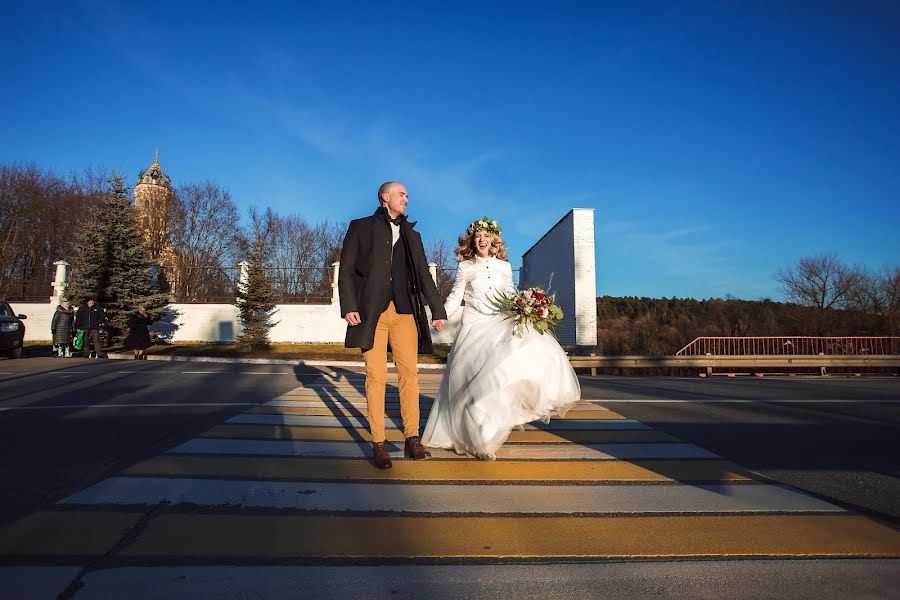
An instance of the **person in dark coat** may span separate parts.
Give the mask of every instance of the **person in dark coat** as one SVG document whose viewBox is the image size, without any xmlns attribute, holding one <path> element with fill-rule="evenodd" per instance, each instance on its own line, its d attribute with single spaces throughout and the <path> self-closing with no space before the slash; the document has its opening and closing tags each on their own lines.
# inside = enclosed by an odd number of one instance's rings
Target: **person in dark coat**
<svg viewBox="0 0 900 600">
<path fill-rule="evenodd" d="M 145 350 L 151 346 L 151 340 L 149 330 L 149 326 L 151 321 L 144 306 L 140 306 L 135 314 L 131 315 L 128 321 L 128 326 L 129 332 L 124 341 L 124 348 L 133 350 L 135 360 L 146 360 L 146 355 Z"/>
<path fill-rule="evenodd" d="M 51 328 L 52 342 L 56 349 L 56 356 L 63 357 L 71 357 L 71 348 L 74 332 L 75 314 L 66 298 L 62 298 L 60 304 L 55 311 L 51 321 Z"/>
<path fill-rule="evenodd" d="M 91 352 L 90 350 L 92 343 L 97 359 L 103 356 L 100 343 L 100 328 L 106 323 L 107 319 L 104 309 L 96 304 L 95 300 L 89 297 L 83 306 L 79 307 L 76 313 L 75 322 L 76 329 L 84 331 L 83 358 L 91 358 Z"/>
<path fill-rule="evenodd" d="M 362 349 L 366 367 L 366 395 L 375 466 L 384 469 L 392 467 L 389 451 L 385 448 L 384 408 L 387 373 L 387 349 L 389 341 L 398 372 L 401 410 L 405 440 L 405 457 L 420 459 L 431 457 L 419 440 L 419 395 L 417 365 L 418 353 L 433 352 L 428 319 L 423 302 L 423 295 L 432 311 L 432 325 L 439 330 L 444 326 L 446 316 L 442 300 L 430 275 L 421 236 L 405 216 L 409 200 L 406 188 L 398 182 L 386 182 L 378 191 L 379 209 L 371 216 L 350 222 L 343 244 L 338 281 L 341 312 L 348 324 L 345 347 Z"/>
</svg>

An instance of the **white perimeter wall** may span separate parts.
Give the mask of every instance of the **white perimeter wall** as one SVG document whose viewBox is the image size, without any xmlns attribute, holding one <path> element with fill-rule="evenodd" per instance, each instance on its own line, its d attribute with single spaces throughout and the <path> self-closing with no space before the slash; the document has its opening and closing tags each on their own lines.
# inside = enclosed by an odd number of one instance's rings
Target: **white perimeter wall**
<svg viewBox="0 0 900 600">
<path fill-rule="evenodd" d="M 23 322 L 26 330 L 25 335 L 25 341 L 51 341 L 50 325 L 53 312 L 56 308 L 57 304 L 53 302 L 52 306 L 49 302 L 39 303 L 31 303 L 11 302 L 9 303 L 16 315 L 24 314 L 28 317 Z"/>
<path fill-rule="evenodd" d="M 171 334 L 171 342 L 232 342 L 241 331 L 237 307 L 229 304 L 169 304 L 175 315 L 174 322 L 157 324 L 152 328 L 164 335 Z M 274 342 L 322 343 L 343 343 L 346 330 L 346 322 L 341 318 L 338 304 L 320 305 L 293 304 L 289 305 L 278 305 L 273 320 L 275 324 L 270 333 L 270 339 Z M 26 341 L 51 341 L 50 322 L 57 304 L 43 303 L 10 303 L 17 314 L 26 314 Z M 431 331 L 435 343 L 448 344 L 452 342 L 462 314 L 461 310 L 442 332 Z"/>
<path fill-rule="evenodd" d="M 597 344 L 596 283 L 594 226 L 594 210 L 575 208 L 567 214 L 530 249 L 523 256 L 523 262 L 520 274 L 520 287 L 536 285 L 550 289 L 564 313 L 564 318 L 556 330 L 559 341 L 563 344 L 593 346 Z"/>
</svg>

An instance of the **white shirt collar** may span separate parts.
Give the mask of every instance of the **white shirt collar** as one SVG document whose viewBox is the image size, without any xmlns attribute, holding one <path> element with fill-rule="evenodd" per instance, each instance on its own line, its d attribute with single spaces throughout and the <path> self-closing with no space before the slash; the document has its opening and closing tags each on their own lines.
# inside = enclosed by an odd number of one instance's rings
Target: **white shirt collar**
<svg viewBox="0 0 900 600">
<path fill-rule="evenodd" d="M 400 225 L 389 221 L 391 227 L 392 233 L 392 244 L 395 245 L 399 239 L 400 235 Z"/>
</svg>

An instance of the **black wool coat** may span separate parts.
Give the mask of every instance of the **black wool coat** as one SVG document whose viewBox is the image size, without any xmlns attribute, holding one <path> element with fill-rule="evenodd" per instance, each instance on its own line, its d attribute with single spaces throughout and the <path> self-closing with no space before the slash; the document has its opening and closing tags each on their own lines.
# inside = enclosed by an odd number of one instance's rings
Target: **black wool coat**
<svg viewBox="0 0 900 600">
<path fill-rule="evenodd" d="M 85 304 L 78 308 L 75 318 L 75 325 L 76 329 L 85 330 L 96 330 L 106 323 L 107 319 L 104 309 L 95 303 L 94 307 L 89 307 Z"/>
<path fill-rule="evenodd" d="M 128 321 L 129 332 L 123 344 L 126 349 L 147 349 L 152 345 L 149 330 L 149 326 L 151 322 L 150 318 L 139 314 L 132 314 Z"/>
<path fill-rule="evenodd" d="M 374 346 L 375 330 L 379 316 L 387 307 L 392 297 L 391 276 L 393 249 L 391 229 L 386 210 L 380 207 L 372 216 L 351 221 L 343 243 L 338 282 L 342 317 L 351 312 L 360 312 L 361 325 L 348 326 L 345 342 L 346 347 L 368 350 Z M 413 229 L 414 225 L 404 218 L 400 225 L 407 249 L 408 293 L 417 325 L 419 352 L 425 354 L 433 352 L 428 318 L 424 309 L 423 296 L 431 310 L 433 319 L 443 320 L 447 318 L 440 295 L 430 274 L 421 236 Z"/>
</svg>

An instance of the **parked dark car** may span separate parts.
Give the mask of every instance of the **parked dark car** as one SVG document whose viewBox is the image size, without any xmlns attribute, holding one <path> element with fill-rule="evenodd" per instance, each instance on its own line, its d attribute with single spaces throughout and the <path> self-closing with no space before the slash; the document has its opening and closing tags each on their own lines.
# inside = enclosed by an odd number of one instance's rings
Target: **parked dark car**
<svg viewBox="0 0 900 600">
<path fill-rule="evenodd" d="M 25 327 L 21 320 L 27 319 L 26 315 L 16 315 L 11 307 L 7 302 L 0 300 L 0 355 L 4 354 L 11 359 L 19 358 L 22 356 L 25 331 Z"/>
</svg>

